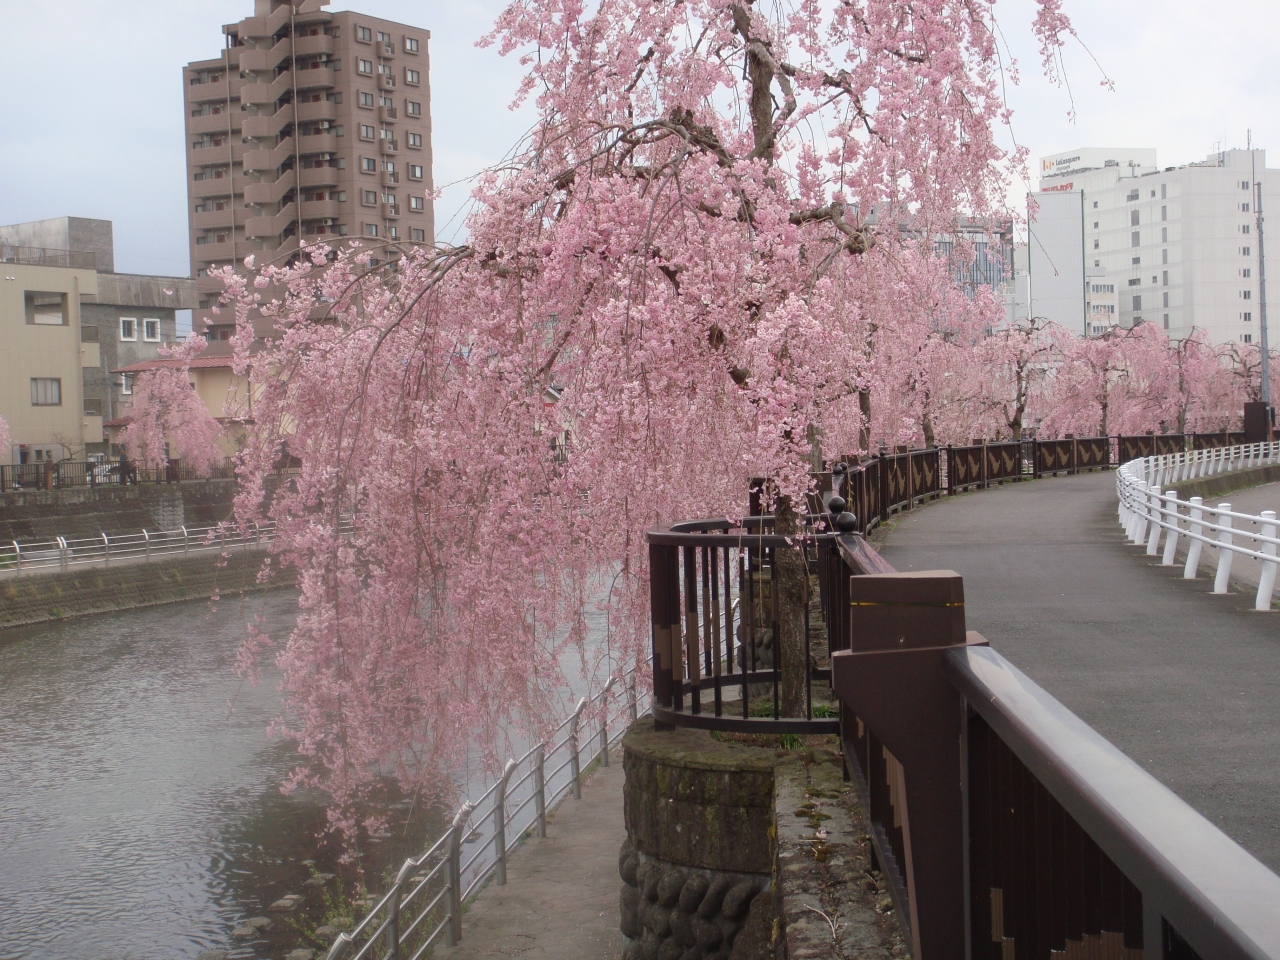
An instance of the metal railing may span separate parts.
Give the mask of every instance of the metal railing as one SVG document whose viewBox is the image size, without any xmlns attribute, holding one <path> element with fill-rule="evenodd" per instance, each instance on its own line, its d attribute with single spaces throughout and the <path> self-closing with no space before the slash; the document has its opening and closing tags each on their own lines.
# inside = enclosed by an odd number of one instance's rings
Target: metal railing
<svg viewBox="0 0 1280 960">
<path fill-rule="evenodd" d="M 198 472 L 176 458 L 164 464 L 143 464 L 127 461 L 123 464 L 118 460 L 47 461 L 0 465 L 0 493 L 28 490 L 49 490 L 73 487 L 87 487 L 185 482 L 235 478 L 235 463 L 229 458 L 208 472 Z"/>
<path fill-rule="evenodd" d="M 851 534 L 836 539 L 843 564 L 842 633 L 850 647 L 832 654 L 832 685 L 841 703 L 841 737 L 847 766 L 863 799 L 872 844 L 917 960 L 960 956 L 1044 960 L 1065 957 L 1179 960 L 1280 957 L 1280 878 L 965 628 L 964 584 L 949 570 L 900 575 Z"/>
<path fill-rule="evenodd" d="M 1208 507 L 1200 496 L 1181 501 L 1171 485 L 1280 462 L 1280 442 L 1267 442 L 1146 457 L 1123 464 L 1117 472 L 1118 519 L 1133 544 L 1145 543 L 1147 556 L 1161 555 L 1162 566 L 1175 566 L 1180 543 L 1185 539 L 1184 579 L 1197 578 L 1204 544 L 1219 548 L 1213 593 L 1228 593 L 1233 557 L 1241 556 L 1262 561 L 1262 570 L 1255 600 L 1255 610 L 1270 610 L 1275 585 L 1279 544 L 1276 511 L 1265 511 L 1258 516 L 1234 512 L 1227 501 Z M 1163 535 L 1165 543 L 1162 553 L 1159 544 Z"/>
<path fill-rule="evenodd" d="M 463 910 L 467 902 L 491 877 L 497 885 L 506 885 L 508 858 L 527 836 L 546 837 L 547 816 L 566 796 L 581 799 L 582 772 L 598 759 L 605 767 L 611 763 L 610 750 L 644 710 L 639 702 L 633 668 L 620 680 L 612 677 L 598 693 L 580 700 L 575 710 L 554 730 L 549 741 L 538 742 L 517 759 L 509 759 L 497 780 L 476 800 L 459 806 L 448 829 L 421 855 L 406 859 L 391 887 L 352 931 L 340 933 L 327 954 L 327 960 L 419 960 L 442 938 L 449 947 L 463 939 Z"/>
<path fill-rule="evenodd" d="M 96 256 L 93 252 L 24 246 L 7 243 L 0 243 L 0 262 L 31 265 L 86 269 L 96 269 Z"/>
</svg>

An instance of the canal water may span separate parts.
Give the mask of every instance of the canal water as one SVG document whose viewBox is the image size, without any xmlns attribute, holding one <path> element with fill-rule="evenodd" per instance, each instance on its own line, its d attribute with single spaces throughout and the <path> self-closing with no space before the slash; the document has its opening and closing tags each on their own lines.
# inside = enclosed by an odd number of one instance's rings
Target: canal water
<svg viewBox="0 0 1280 960">
<path fill-rule="evenodd" d="M 297 612 L 293 591 L 277 591 L 241 599 L 177 604 L 0 633 L 0 959 L 95 960 L 195 957 L 204 949 L 230 949 L 232 958 L 280 957 L 305 943 L 302 930 L 323 921 L 323 897 L 301 885 L 317 871 L 337 873 L 349 892 L 361 877 L 354 867 L 338 865 L 338 851 L 320 841 L 324 812 L 313 796 L 283 797 L 278 786 L 297 759 L 289 744 L 268 738 L 266 729 L 279 710 L 274 668 L 266 668 L 257 687 L 237 680 L 232 667 L 247 624 L 261 613 L 263 629 L 276 638 L 289 632 Z M 371 842 L 360 863 L 374 890 L 386 889 L 381 876 L 441 829 L 442 816 L 404 800 L 389 835 Z M 233 941 L 229 932 L 287 893 L 308 893 L 308 908 L 283 917 L 272 913 L 273 927 L 251 941 Z"/>
</svg>

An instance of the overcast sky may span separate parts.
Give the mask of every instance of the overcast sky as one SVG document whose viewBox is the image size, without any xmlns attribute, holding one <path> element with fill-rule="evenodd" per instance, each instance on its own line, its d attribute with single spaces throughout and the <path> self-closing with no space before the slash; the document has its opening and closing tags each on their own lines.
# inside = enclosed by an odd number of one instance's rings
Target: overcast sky
<svg viewBox="0 0 1280 960">
<path fill-rule="evenodd" d="M 221 47 L 220 27 L 252 13 L 253 0 L 2 0 L 7 28 L 0 35 L 0 79 L 6 92 L 0 126 L 0 224 L 69 215 L 113 219 L 118 271 L 188 274 L 181 71 L 187 61 L 215 56 Z M 1163 167 L 1202 159 L 1220 145 L 1242 147 L 1251 126 L 1256 145 L 1272 148 L 1270 167 L 1280 165 L 1280 5 L 1273 0 L 1243 0 L 1218 8 L 1199 0 L 1065 0 L 1081 36 L 1117 87 L 1112 94 L 1099 87 L 1100 71 L 1078 45 L 1067 52 L 1076 121 L 1068 121 L 1073 99 L 1044 81 L 1027 31 L 1034 0 L 1002 0 L 1001 27 L 1022 67 L 1023 82 L 1009 93 L 1015 111 L 1013 135 L 1037 157 L 1083 146 L 1155 147 Z M 529 125 L 530 116 L 513 114 L 507 107 L 519 73 L 517 65 L 475 45 L 504 3 L 498 0 L 335 0 L 330 9 L 352 9 L 430 29 L 436 184 L 459 181 L 501 158 Z M 457 213 L 468 189 L 452 187 L 436 207 L 440 240 L 456 239 Z M 1024 187 L 1014 183 L 1010 196 L 1021 197 Z"/>
</svg>

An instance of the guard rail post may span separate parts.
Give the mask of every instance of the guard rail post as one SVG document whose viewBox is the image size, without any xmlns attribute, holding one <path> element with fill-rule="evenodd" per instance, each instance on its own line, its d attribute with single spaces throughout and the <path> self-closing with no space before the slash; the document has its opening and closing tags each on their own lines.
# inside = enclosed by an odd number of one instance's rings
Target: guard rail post
<svg viewBox="0 0 1280 960">
<path fill-rule="evenodd" d="M 1172 566 L 1175 561 L 1179 533 L 1178 518 L 1179 520 L 1177 494 L 1175 490 L 1166 490 L 1165 495 L 1172 514 L 1167 531 L 1165 547 L 1162 562 L 1162 566 Z"/>
<path fill-rule="evenodd" d="M 635 675 L 629 678 L 627 687 L 628 709 L 629 720 L 633 723 L 637 721 L 638 717 L 638 708 Z"/>
<path fill-rule="evenodd" d="M 1234 553 L 1230 548 L 1233 542 L 1231 530 L 1232 524 L 1232 518 L 1228 515 L 1231 510 L 1231 503 L 1219 503 L 1218 508 L 1219 541 L 1220 545 L 1218 563 L 1213 594 L 1226 594 L 1228 590 L 1229 577 Z"/>
<path fill-rule="evenodd" d="M 104 544 L 104 567 L 109 566 L 110 558 L 110 544 L 108 535 L 103 531 L 101 534 Z"/>
<path fill-rule="evenodd" d="M 449 909 L 448 926 L 446 930 L 446 946 L 455 946 L 462 938 L 462 892 L 461 849 L 462 835 L 468 818 L 474 806 L 469 802 L 460 807 L 452 822 L 447 847 L 447 872 L 449 891 Z"/>
<path fill-rule="evenodd" d="M 145 558 L 146 562 L 150 562 L 151 556 L 151 540 L 148 531 L 144 528 L 142 531 L 145 543 Z"/>
<path fill-rule="evenodd" d="M 537 745 L 534 755 L 534 765 L 533 788 L 535 792 L 535 805 L 536 835 L 540 838 L 546 838 L 546 795 L 545 772 L 545 742 Z"/>
<path fill-rule="evenodd" d="M 386 952 L 383 956 L 388 960 L 400 960 L 400 915 L 402 879 L 411 865 L 407 862 L 402 866 L 392 887 L 391 895 L 388 905 L 388 920 L 386 932 Z"/>
<path fill-rule="evenodd" d="M 185 524 L 181 528 L 183 536 L 183 552 L 184 556 L 188 554 L 189 550 L 189 534 Z"/>
<path fill-rule="evenodd" d="M 1203 534 L 1203 527 L 1201 521 L 1203 514 L 1203 501 L 1201 497 L 1191 497 L 1188 518 L 1189 545 L 1184 568 L 1184 579 L 1196 579 L 1203 543 L 1200 538 Z"/>
<path fill-rule="evenodd" d="M 601 692 L 600 696 L 601 708 L 600 755 L 602 766 L 606 767 L 610 766 L 608 729 L 609 713 L 609 708 L 608 704 L 609 696 L 617 681 L 617 677 L 611 677 Z"/>
<path fill-rule="evenodd" d="M 570 719 L 569 728 L 569 746 L 571 751 L 570 764 L 570 770 L 572 781 L 572 795 L 575 800 L 581 800 L 581 771 L 579 745 L 579 724 L 582 713 L 586 706 L 587 700 L 583 698 Z"/>
<path fill-rule="evenodd" d="M 63 537 L 59 536 L 57 540 L 59 547 L 59 569 L 65 572 L 68 568 L 69 564 L 67 540 Z"/>
<path fill-rule="evenodd" d="M 1148 497 L 1148 504 L 1150 519 L 1150 531 L 1147 538 L 1146 555 L 1153 556 L 1157 554 L 1159 541 L 1162 529 L 1161 525 L 1162 511 L 1161 488 L 1157 485 L 1151 488 Z"/>
<path fill-rule="evenodd" d="M 15 575 L 21 576 L 22 572 L 22 561 L 20 545 L 16 540 L 12 541 L 14 547 L 15 563 Z"/>
<path fill-rule="evenodd" d="M 1130 538 L 1131 542 L 1135 544 L 1141 543 L 1145 537 L 1147 520 L 1146 515 L 1146 498 L 1149 485 L 1144 482 L 1139 482 L 1135 492 L 1134 503 L 1135 513 Z"/>
<path fill-rule="evenodd" d="M 507 851 L 505 806 L 508 784 L 512 773 L 516 768 L 516 761 L 510 758 L 496 787 L 493 810 L 494 844 L 496 862 L 495 883 L 500 886 L 507 884 Z"/>
<path fill-rule="evenodd" d="M 1268 560 L 1263 562 L 1255 605 L 1257 611 L 1269 611 L 1276 578 L 1277 564 L 1276 560 Z M 1269 539 L 1262 542 L 1260 552 L 1270 557 L 1277 557 L 1277 544 L 1273 542 L 1276 535 L 1276 512 L 1268 510 L 1261 513 L 1261 518 L 1265 521 L 1261 526 L 1261 536 Z"/>
</svg>

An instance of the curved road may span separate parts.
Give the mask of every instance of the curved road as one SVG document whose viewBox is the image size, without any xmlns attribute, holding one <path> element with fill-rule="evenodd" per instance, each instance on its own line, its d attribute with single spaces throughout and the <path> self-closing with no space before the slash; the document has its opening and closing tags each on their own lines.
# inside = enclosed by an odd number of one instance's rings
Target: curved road
<svg viewBox="0 0 1280 960">
<path fill-rule="evenodd" d="M 1181 564 L 1165 569 L 1142 548 L 1128 544 L 1117 521 L 1114 473 L 1105 472 L 1017 484 L 944 500 L 905 515 L 880 550 L 898 570 L 951 569 L 963 575 L 968 625 L 1072 710 L 1275 871 L 1280 872 L 1280 612 L 1253 613 L 1251 591 L 1212 596 L 1212 566 L 1202 561 L 1200 580 L 1183 581 Z"/>
</svg>

